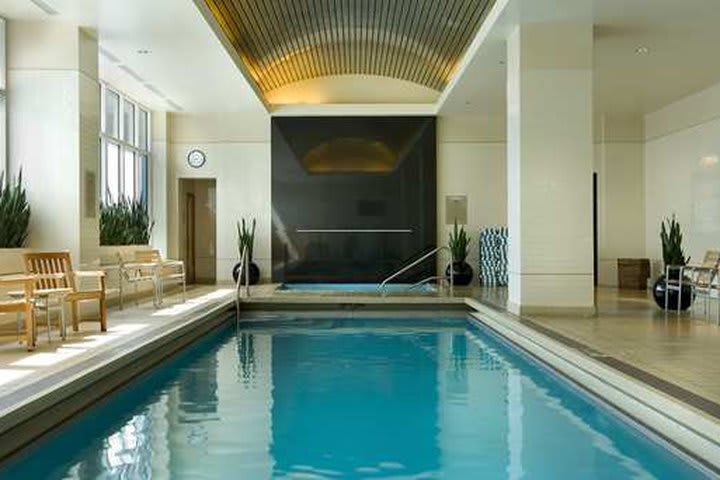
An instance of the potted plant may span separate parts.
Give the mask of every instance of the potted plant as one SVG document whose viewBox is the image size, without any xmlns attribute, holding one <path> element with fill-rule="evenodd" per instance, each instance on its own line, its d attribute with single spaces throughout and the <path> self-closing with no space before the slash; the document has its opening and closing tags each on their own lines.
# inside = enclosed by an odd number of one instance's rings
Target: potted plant
<svg viewBox="0 0 720 480">
<path fill-rule="evenodd" d="M 15 181 L 8 180 L 6 185 L 4 171 L 0 176 L 0 248 L 21 248 L 25 246 L 29 232 L 30 208 L 27 200 L 26 191 L 22 184 L 22 170 Z"/>
<path fill-rule="evenodd" d="M 445 271 L 446 276 L 453 275 L 453 281 L 455 285 L 465 286 L 470 284 L 474 275 L 472 267 L 466 261 L 470 239 L 466 233 L 464 227 L 459 227 L 455 221 L 453 231 L 450 233 L 448 245 L 451 251 L 452 257 L 452 272 L 450 272 L 450 265 Z"/>
<path fill-rule="evenodd" d="M 664 309 L 666 305 L 666 295 L 668 295 L 667 304 L 669 309 L 674 310 L 678 309 L 678 290 L 666 290 L 666 277 L 665 273 L 668 267 L 678 267 L 669 269 L 669 282 L 678 282 L 680 275 L 680 267 L 686 266 L 691 258 L 685 256 L 682 244 L 683 237 L 680 225 L 677 221 L 674 214 L 670 219 L 665 218 L 662 222 L 660 236 L 662 246 L 663 262 L 664 266 L 663 273 L 656 281 L 653 287 L 653 293 L 655 301 L 660 307 Z M 683 282 L 682 293 L 682 303 L 680 306 L 682 310 L 689 308 L 692 302 L 693 291 L 689 279 Z"/>
<path fill-rule="evenodd" d="M 249 284 L 254 285 L 258 283 L 260 278 L 260 271 L 258 266 L 252 261 L 253 257 L 254 243 L 256 224 L 256 220 L 252 219 L 251 227 L 249 227 L 250 222 L 246 222 L 244 218 L 236 224 L 238 238 L 238 255 L 242 258 L 243 251 L 247 248 L 247 261 L 249 261 Z M 233 268 L 233 280 L 237 283 L 239 275 L 241 283 L 245 283 L 245 271 L 240 272 L 241 262 L 238 262 Z"/>
<path fill-rule="evenodd" d="M 99 228 L 100 232 L 100 246 L 148 245 L 154 224 L 150 218 L 146 203 L 140 200 L 132 200 L 122 197 L 115 203 L 101 203 L 100 210 Z"/>
</svg>

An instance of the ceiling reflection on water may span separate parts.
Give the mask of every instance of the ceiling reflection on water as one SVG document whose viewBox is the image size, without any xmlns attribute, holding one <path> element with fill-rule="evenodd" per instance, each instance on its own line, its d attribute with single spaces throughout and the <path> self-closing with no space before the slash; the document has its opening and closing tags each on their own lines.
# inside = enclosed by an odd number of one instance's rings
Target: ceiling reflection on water
<svg viewBox="0 0 720 480">
<path fill-rule="evenodd" d="M 297 322 L 271 328 L 266 323 L 217 331 L 95 407 L 5 467 L 0 475 L 22 475 L 26 478 L 322 478 L 697 478 L 699 473 L 615 417 L 483 331 L 457 323 L 439 323 L 329 320 Z"/>
</svg>

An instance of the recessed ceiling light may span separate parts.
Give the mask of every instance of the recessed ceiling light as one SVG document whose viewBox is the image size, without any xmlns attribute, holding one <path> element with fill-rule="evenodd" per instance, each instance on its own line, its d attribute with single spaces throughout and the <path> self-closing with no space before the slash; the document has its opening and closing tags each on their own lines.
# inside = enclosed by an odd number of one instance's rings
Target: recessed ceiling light
<svg viewBox="0 0 720 480">
<path fill-rule="evenodd" d="M 137 53 L 141 55 L 146 55 L 151 53 L 151 50 L 147 49 L 139 49 L 138 48 Z"/>
<path fill-rule="evenodd" d="M 645 55 L 649 54 L 650 51 L 648 47 L 644 46 L 640 46 L 636 48 L 635 53 L 639 55 Z"/>
</svg>

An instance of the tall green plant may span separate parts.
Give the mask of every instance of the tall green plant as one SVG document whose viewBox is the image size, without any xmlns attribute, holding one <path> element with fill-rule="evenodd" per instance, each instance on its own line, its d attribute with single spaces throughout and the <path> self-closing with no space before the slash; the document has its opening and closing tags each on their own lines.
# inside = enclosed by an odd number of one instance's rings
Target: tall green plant
<svg viewBox="0 0 720 480">
<path fill-rule="evenodd" d="M 145 245 L 149 244 L 154 224 L 150 217 L 147 205 L 146 203 L 140 200 L 135 200 L 130 202 L 129 222 L 130 224 L 130 240 L 132 245 Z"/>
<path fill-rule="evenodd" d="M 25 246 L 29 231 L 29 223 L 31 211 L 26 196 L 26 191 L 22 184 L 22 170 L 14 181 L 9 179 L 6 185 L 4 171 L 0 176 L 0 248 L 20 248 Z"/>
<path fill-rule="evenodd" d="M 251 227 L 247 225 L 251 224 L 243 218 L 241 221 L 236 223 L 238 238 L 238 253 L 241 258 L 244 248 L 248 248 L 248 260 L 252 261 L 253 256 L 254 242 L 256 226 L 256 220 L 252 219 Z"/>
<path fill-rule="evenodd" d="M 457 263 L 464 262 L 468 254 L 468 248 L 470 241 L 470 239 L 466 233 L 464 227 L 459 228 L 457 223 L 455 221 L 453 231 L 450 233 L 448 245 L 452 253 L 453 261 Z"/>
<path fill-rule="evenodd" d="M 118 201 L 111 203 L 103 203 L 100 207 L 100 245 L 145 245 L 149 243 L 154 223 L 150 218 L 147 206 L 142 200 L 131 200 L 122 196 Z"/>
<path fill-rule="evenodd" d="M 665 266 L 686 266 L 690 260 L 690 257 L 685 257 L 682 245 L 683 235 L 679 224 L 676 220 L 675 214 L 670 219 L 664 218 L 661 224 L 661 231 L 660 235 L 662 244 L 663 259 Z"/>
</svg>

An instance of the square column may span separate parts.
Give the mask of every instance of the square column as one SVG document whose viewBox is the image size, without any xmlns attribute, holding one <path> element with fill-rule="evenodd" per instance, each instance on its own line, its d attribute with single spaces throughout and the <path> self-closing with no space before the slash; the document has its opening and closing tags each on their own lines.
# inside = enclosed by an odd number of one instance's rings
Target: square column
<svg viewBox="0 0 720 480">
<path fill-rule="evenodd" d="M 508 308 L 518 314 L 537 313 L 592 314 L 594 310 L 592 196 L 593 150 L 592 106 L 593 28 L 591 23 L 536 23 L 516 26 L 507 40 L 507 153 L 508 171 L 509 285 Z"/>
</svg>

